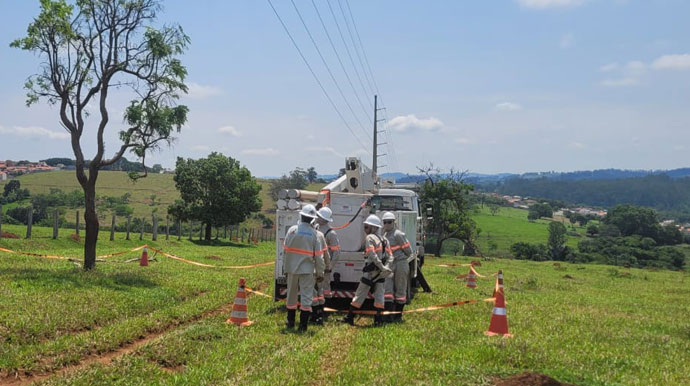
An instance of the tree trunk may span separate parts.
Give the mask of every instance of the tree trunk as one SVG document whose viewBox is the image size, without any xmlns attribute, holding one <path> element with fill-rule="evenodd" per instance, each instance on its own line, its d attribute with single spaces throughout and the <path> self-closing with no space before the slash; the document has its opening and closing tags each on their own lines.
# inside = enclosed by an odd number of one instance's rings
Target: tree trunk
<svg viewBox="0 0 690 386">
<path fill-rule="evenodd" d="M 84 212 L 85 228 L 84 261 L 84 270 L 88 271 L 95 268 L 96 252 L 96 247 L 98 238 L 99 228 L 100 227 L 96 211 L 96 204 L 95 199 L 96 195 L 95 186 L 97 176 L 97 172 L 94 174 L 92 169 L 88 181 L 83 188 L 85 196 L 85 214 Z"/>
<path fill-rule="evenodd" d="M 206 226 L 205 235 L 205 239 L 206 241 L 210 241 L 212 236 L 212 225 L 211 223 L 207 223 Z"/>
<path fill-rule="evenodd" d="M 445 240 L 443 237 L 442 239 L 439 235 L 436 240 L 436 250 L 434 256 L 437 257 L 441 257 L 441 251 L 443 243 Z"/>
</svg>

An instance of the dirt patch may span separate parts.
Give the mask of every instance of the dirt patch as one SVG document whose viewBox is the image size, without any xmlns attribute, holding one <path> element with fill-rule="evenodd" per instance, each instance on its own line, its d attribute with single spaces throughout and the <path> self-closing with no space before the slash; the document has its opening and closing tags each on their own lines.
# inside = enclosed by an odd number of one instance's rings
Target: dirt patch
<svg viewBox="0 0 690 386">
<path fill-rule="evenodd" d="M 71 235 L 71 239 L 74 241 L 79 242 L 81 241 L 81 237 L 80 235 L 75 233 Z"/>
<path fill-rule="evenodd" d="M 567 274 L 563 276 L 564 279 L 568 279 L 572 280 L 575 278 L 572 276 Z"/>
<path fill-rule="evenodd" d="M 40 374 L 35 374 L 29 373 L 9 375 L 4 377 L 0 377 L 0 385 L 26 385 L 58 375 L 64 375 L 76 373 L 92 364 L 97 363 L 105 365 L 109 365 L 118 358 L 136 351 L 140 347 L 145 345 L 157 339 L 161 336 L 180 327 L 221 314 L 231 312 L 233 301 L 225 303 L 215 309 L 207 311 L 186 321 L 179 323 L 174 322 L 163 330 L 149 333 L 129 343 L 124 344 L 115 350 L 98 355 L 92 355 L 84 357 L 80 362 L 70 365 L 54 371 Z"/>
<path fill-rule="evenodd" d="M 3 231 L 1 236 L 2 238 L 13 239 L 18 239 L 21 238 L 17 235 L 12 233 L 6 232 Z"/>
<path fill-rule="evenodd" d="M 221 257 L 213 255 L 209 256 L 207 256 L 207 259 L 219 261 L 222 261 L 223 259 Z"/>
<path fill-rule="evenodd" d="M 500 380 L 495 383 L 495 386 L 572 386 L 574 385 L 563 383 L 547 375 L 531 372 L 527 372 L 512 376 L 508 378 Z"/>
</svg>

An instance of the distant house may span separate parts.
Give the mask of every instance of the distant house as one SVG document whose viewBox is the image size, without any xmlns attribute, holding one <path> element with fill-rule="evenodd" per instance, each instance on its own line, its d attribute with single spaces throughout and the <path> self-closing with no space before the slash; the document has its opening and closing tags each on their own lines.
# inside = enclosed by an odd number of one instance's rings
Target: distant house
<svg viewBox="0 0 690 386">
<path fill-rule="evenodd" d="M 7 173 L 3 172 L 0 172 L 0 181 L 6 181 L 7 179 Z"/>
</svg>

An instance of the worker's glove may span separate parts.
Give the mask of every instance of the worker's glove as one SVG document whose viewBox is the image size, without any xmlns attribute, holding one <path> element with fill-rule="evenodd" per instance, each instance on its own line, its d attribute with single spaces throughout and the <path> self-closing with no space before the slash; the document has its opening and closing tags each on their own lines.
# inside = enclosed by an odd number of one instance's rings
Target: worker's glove
<svg viewBox="0 0 690 386">
<path fill-rule="evenodd" d="M 316 278 L 316 282 L 320 283 L 323 282 L 324 278 L 324 276 L 317 276 Z"/>
<path fill-rule="evenodd" d="M 327 269 L 323 272 L 326 274 L 330 274 L 332 271 L 331 269 Z"/>
<path fill-rule="evenodd" d="M 391 269 L 386 266 L 385 265 L 381 271 L 380 277 L 383 278 L 387 278 L 393 274 L 393 272 Z"/>
</svg>

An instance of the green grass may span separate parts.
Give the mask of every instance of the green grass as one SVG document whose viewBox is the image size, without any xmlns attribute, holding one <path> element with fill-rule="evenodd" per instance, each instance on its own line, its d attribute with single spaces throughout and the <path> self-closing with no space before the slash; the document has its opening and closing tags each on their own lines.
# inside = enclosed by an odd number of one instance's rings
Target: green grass
<svg viewBox="0 0 690 386">
<path fill-rule="evenodd" d="M 249 313 L 254 325 L 242 329 L 224 324 L 230 312 L 209 313 L 233 300 L 239 276 L 247 277 L 248 286 L 272 291 L 272 266 L 240 271 L 195 267 L 158 256 L 146 269 L 134 263 L 98 263 L 96 272 L 82 273 L 72 262 L 0 254 L 0 374 L 52 371 L 159 331 L 162 335 L 109 364 L 94 363 L 71 373 L 47 379 L 44 384 L 96 385 L 101 384 L 440 384 L 490 385 L 496 378 L 526 371 L 537 371 L 573 384 L 688 384 L 690 380 L 684 365 L 690 360 L 690 305 L 690 278 L 687 273 L 614 268 L 609 266 L 542 263 L 499 259 L 483 261 L 478 271 L 486 276 L 500 268 L 504 270 L 509 324 L 515 339 L 490 338 L 482 335 L 488 326 L 492 305 L 482 303 L 405 316 L 405 323 L 370 329 L 371 318 L 358 318 L 356 328 L 339 324 L 333 318 L 323 327 L 311 327 L 305 336 L 285 331 L 282 325 L 285 315 L 283 307 L 266 298 L 250 296 Z M 232 265 L 272 261 L 274 254 L 273 243 L 248 246 L 183 241 L 146 242 L 183 257 L 209 264 Z M 453 278 L 467 268 L 449 269 L 430 265 L 469 260 L 446 257 L 440 259 L 428 258 L 424 272 L 435 293 L 418 293 L 411 308 L 467 299 L 482 299 L 491 295 L 493 280 L 480 280 L 478 290 L 470 290 Z M 50 252 L 79 256 L 81 244 L 62 236 L 58 241 L 49 240 L 50 229 L 37 228 L 34 240 L 0 240 L 0 247 L 41 253 Z M 99 255 L 140 245 L 140 241 L 99 242 Z M 121 261 L 138 256 L 138 252 L 112 259 Z M 210 255 L 221 256 L 222 261 L 210 259 Z"/>
<path fill-rule="evenodd" d="M 489 240 L 493 240 L 497 245 L 497 249 L 496 254 L 503 256 L 510 256 L 510 246 L 514 243 L 519 241 L 537 244 L 539 243 L 546 244 L 548 239 L 548 225 L 551 221 L 542 219 L 531 222 L 527 219 L 528 211 L 520 209 L 507 207 L 501 207 L 496 215 L 492 215 L 487 206 L 472 216 L 481 232 L 477 240 L 480 247 L 484 253 L 489 252 Z M 568 236 L 566 244 L 570 247 L 576 249 L 578 243 L 584 236 L 586 227 L 576 227 L 576 232 L 583 236 L 581 237 Z M 572 231 L 570 223 L 565 225 L 570 233 Z"/>
</svg>

